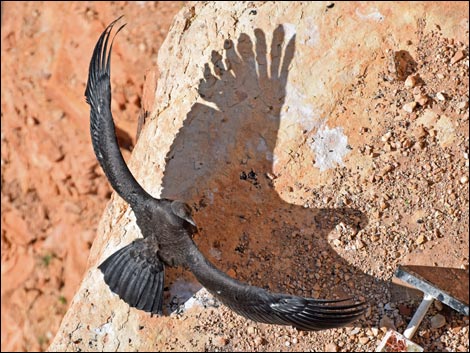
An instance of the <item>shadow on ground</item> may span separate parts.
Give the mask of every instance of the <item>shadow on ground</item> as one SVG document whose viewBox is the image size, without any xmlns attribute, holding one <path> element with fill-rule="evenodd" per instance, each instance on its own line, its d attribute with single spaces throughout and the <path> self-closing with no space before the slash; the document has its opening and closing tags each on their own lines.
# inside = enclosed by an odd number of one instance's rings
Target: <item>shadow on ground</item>
<svg viewBox="0 0 470 353">
<path fill-rule="evenodd" d="M 352 266 L 337 253 L 328 242 L 327 236 L 336 225 L 342 223 L 357 231 L 367 224 L 367 216 L 360 210 L 349 208 L 306 208 L 288 203 L 281 198 L 273 186 L 272 176 L 277 136 L 280 124 L 280 115 L 285 99 L 289 68 L 295 52 L 295 36 L 287 39 L 281 26 L 275 30 L 269 52 L 264 32 L 258 28 L 254 33 L 255 44 L 248 34 L 241 34 L 236 44 L 229 40 L 224 43 L 226 61 L 220 52 L 212 51 L 211 63 L 206 63 L 198 92 L 205 103 L 193 105 L 168 154 L 164 176 L 162 197 L 183 200 L 191 204 L 196 211 L 195 218 L 200 230 L 195 240 L 202 252 L 222 270 L 237 278 L 273 291 L 287 292 L 303 296 L 334 297 L 362 296 L 368 300 L 372 292 L 383 293 L 389 285 Z M 169 284 L 180 277 L 191 278 L 187 271 L 169 270 Z M 189 286 L 187 296 L 193 293 L 199 286 Z"/>
</svg>

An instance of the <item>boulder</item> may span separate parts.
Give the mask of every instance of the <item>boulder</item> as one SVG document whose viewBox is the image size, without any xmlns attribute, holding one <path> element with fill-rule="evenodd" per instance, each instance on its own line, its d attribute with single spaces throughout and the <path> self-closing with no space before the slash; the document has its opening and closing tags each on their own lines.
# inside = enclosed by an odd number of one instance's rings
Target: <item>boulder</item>
<svg viewBox="0 0 470 353">
<path fill-rule="evenodd" d="M 439 23 L 443 33 L 464 41 L 466 35 L 464 19 L 465 5 L 422 3 L 231 2 L 190 2 L 179 12 L 159 53 L 158 66 L 160 73 L 156 89 L 145 89 L 155 96 L 154 109 L 146 119 L 128 166 L 142 186 L 153 196 L 184 200 L 193 207 L 199 231 L 194 239 L 203 253 L 222 270 L 236 273 L 237 278 L 278 291 L 290 288 L 285 279 L 296 269 L 306 271 L 295 284 L 297 294 L 310 296 L 311 281 L 306 268 L 331 268 L 331 260 L 341 269 L 349 266 L 329 245 L 326 235 L 338 224 L 361 228 L 368 221 L 361 211 L 348 206 L 352 201 L 347 198 L 331 207 L 311 207 L 301 195 L 311 195 L 314 188 L 340 176 L 342 168 L 360 170 L 358 177 L 369 179 L 373 169 L 371 158 L 360 153 L 356 147 L 364 144 L 362 132 L 370 126 L 370 117 L 366 109 L 377 87 L 375 83 L 386 66 L 390 65 L 388 80 L 402 81 L 416 70 L 414 49 L 406 47 L 406 41 L 417 42 L 423 15 L 428 29 Z M 183 300 L 197 291 L 197 283 L 186 271 L 170 269 L 167 273 L 166 316 L 154 317 L 129 307 L 108 289 L 97 266 L 108 256 L 141 235 L 131 208 L 114 193 L 101 220 L 89 259 L 89 268 L 49 350 L 54 351 L 98 350 L 206 350 L 218 337 L 200 327 L 212 313 L 223 322 L 227 316 L 218 314 L 218 310 L 202 304 L 182 313 L 169 315 L 175 298 Z M 345 295 L 333 281 L 331 286 L 319 286 L 322 295 Z M 369 87 L 367 96 L 359 95 L 360 87 Z M 353 295 L 364 289 L 358 286 L 350 285 Z M 178 292 L 171 290 L 176 284 L 183 289 Z M 307 242 L 316 241 L 314 252 Z"/>
</svg>

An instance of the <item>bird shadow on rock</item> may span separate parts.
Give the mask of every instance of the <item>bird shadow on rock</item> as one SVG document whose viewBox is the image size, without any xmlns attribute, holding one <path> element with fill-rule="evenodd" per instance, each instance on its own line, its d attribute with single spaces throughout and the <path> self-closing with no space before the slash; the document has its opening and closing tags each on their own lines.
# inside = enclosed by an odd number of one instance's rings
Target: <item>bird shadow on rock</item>
<svg viewBox="0 0 470 353">
<path fill-rule="evenodd" d="M 372 285 L 380 292 L 383 283 L 347 262 L 329 244 L 328 235 L 335 226 L 342 223 L 357 232 L 367 224 L 368 219 L 362 211 L 352 208 L 308 208 L 288 203 L 280 197 L 273 184 L 272 177 L 276 143 L 281 117 L 281 109 L 285 100 L 289 68 L 295 54 L 295 36 L 286 39 L 283 27 L 279 26 L 274 30 L 269 52 L 265 33 L 259 29 L 254 30 L 254 42 L 248 34 L 241 34 L 236 44 L 231 40 L 226 40 L 224 46 L 225 58 L 221 52 L 213 51 L 210 62 L 205 64 L 198 91 L 204 103 L 195 103 L 188 114 L 167 155 L 161 197 L 183 200 L 193 207 L 199 231 L 194 240 L 200 249 L 219 269 L 240 280 L 276 292 L 283 292 L 302 296 L 324 298 L 363 296 L 366 300 Z M 181 269 L 167 269 L 166 303 L 184 301 L 200 287 L 190 273 Z M 172 291 L 172 286 L 179 288 L 179 293 Z"/>
</svg>

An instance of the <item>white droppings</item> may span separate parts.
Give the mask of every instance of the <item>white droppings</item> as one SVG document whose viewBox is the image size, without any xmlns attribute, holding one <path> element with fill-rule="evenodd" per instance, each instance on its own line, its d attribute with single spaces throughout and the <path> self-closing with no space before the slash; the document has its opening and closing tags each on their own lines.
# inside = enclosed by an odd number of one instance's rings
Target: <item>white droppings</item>
<svg viewBox="0 0 470 353">
<path fill-rule="evenodd" d="M 97 328 L 93 329 L 93 332 L 97 334 L 98 335 L 112 334 L 113 332 L 112 323 L 106 323 Z"/>
<path fill-rule="evenodd" d="M 306 26 L 303 41 L 306 45 L 313 47 L 317 46 L 320 40 L 320 37 L 319 28 L 314 19 L 309 17 L 305 20 L 305 24 Z"/>
<path fill-rule="evenodd" d="M 367 12 L 369 13 L 362 13 L 360 9 L 358 7 L 355 12 L 358 17 L 363 20 L 371 20 L 377 22 L 381 22 L 383 21 L 385 17 L 381 14 L 377 8 L 373 7 Z"/>
<path fill-rule="evenodd" d="M 288 23 L 286 23 L 282 25 L 284 29 L 285 34 L 285 38 L 286 44 L 295 34 L 296 36 L 296 27 L 294 24 Z"/>
<path fill-rule="evenodd" d="M 214 307 L 218 306 L 213 296 L 204 288 L 202 288 L 186 301 L 183 306 L 177 309 L 177 312 L 181 313 L 191 308 L 196 305 L 198 306 L 205 307 Z"/>
<path fill-rule="evenodd" d="M 212 256 L 218 260 L 221 260 L 221 251 L 215 248 L 211 248 L 209 251 L 209 252 L 211 255 Z"/>
<path fill-rule="evenodd" d="M 286 125 L 287 126 L 294 124 L 298 124 L 302 130 L 308 133 L 314 129 L 319 127 L 322 121 L 320 118 L 320 112 L 307 102 L 307 97 L 298 91 L 300 90 L 288 83 L 286 87 L 286 105 L 287 109 L 281 111 L 281 118 Z"/>
<path fill-rule="evenodd" d="M 347 140 L 347 136 L 343 132 L 343 127 L 338 127 L 331 129 L 325 127 L 318 130 L 312 140 L 307 143 L 315 154 L 315 162 L 314 166 L 319 168 L 321 172 L 334 167 L 338 164 L 342 166 L 344 156 L 349 152 Z"/>
</svg>

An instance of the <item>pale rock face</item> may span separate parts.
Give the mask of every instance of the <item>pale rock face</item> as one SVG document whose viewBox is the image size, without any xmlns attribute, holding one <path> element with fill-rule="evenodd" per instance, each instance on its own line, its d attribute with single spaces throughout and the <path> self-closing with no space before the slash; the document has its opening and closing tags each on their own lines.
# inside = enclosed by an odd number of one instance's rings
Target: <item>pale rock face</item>
<svg viewBox="0 0 470 353">
<path fill-rule="evenodd" d="M 440 18 L 439 9 L 424 3 L 360 3 L 339 3 L 329 10 L 320 2 L 287 3 L 203 2 L 189 4 L 178 15 L 159 54 L 158 65 L 161 73 L 155 93 L 155 108 L 141 134 L 130 161 L 130 168 L 146 190 L 154 196 L 180 199 L 198 208 L 194 218 L 203 231 L 195 240 L 207 256 L 221 253 L 221 259 L 236 259 L 232 253 L 244 233 L 272 234 L 292 205 L 288 204 L 280 191 L 298 181 L 316 185 L 338 166 L 366 163 L 358 152 L 348 149 L 359 142 L 358 127 L 367 125 L 368 114 L 361 105 L 365 98 L 355 96 L 351 87 L 366 71 L 370 77 L 376 77 L 380 69 L 373 60 L 390 45 L 390 35 L 396 43 L 405 42 L 418 19 L 425 12 L 429 24 Z M 90 267 L 50 349 L 64 351 L 80 349 L 129 350 L 154 350 L 171 336 L 184 349 L 201 350 L 201 345 L 188 345 L 194 324 L 182 323 L 169 316 L 157 318 L 130 308 L 109 291 L 96 267 L 109 254 L 140 236 L 132 211 L 115 194 L 102 219 L 89 259 Z M 446 18 L 443 31 L 458 28 L 459 17 Z M 192 282 L 192 278 L 175 271 L 169 274 L 169 283 L 180 277 Z M 338 102 L 350 102 L 351 109 L 338 111 Z M 276 177 L 274 186 L 268 186 L 267 172 Z M 257 175 L 251 179 L 241 176 L 251 171 Z M 306 217 L 289 215 L 303 223 Z M 262 245 L 252 244 L 254 251 L 262 249 Z M 273 272 L 273 283 L 277 282 L 279 274 Z M 291 163 L 294 154 L 299 162 Z M 273 236 L 274 249 L 278 240 Z"/>
</svg>

